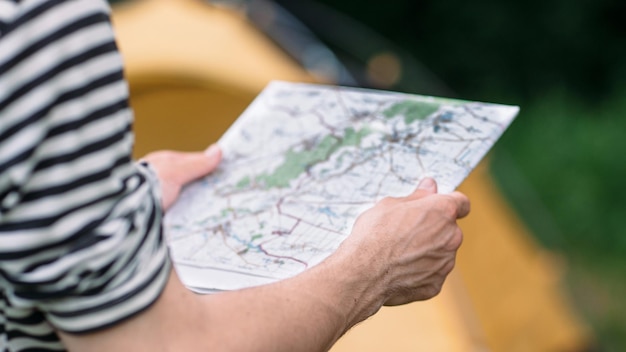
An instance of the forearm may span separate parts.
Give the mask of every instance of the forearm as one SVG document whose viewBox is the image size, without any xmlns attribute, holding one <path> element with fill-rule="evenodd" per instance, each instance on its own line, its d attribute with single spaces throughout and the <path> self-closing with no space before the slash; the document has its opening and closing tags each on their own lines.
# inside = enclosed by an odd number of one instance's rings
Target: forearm
<svg viewBox="0 0 626 352">
<path fill-rule="evenodd" d="M 336 340 L 352 326 L 374 313 L 383 304 L 383 299 L 365 278 L 371 276 L 358 273 L 359 268 L 346 261 L 336 258 L 330 260 L 297 277 L 266 286 L 203 297 L 209 314 L 220 327 L 220 331 L 235 332 L 245 337 L 227 339 L 237 345 L 231 350 L 258 351 L 320 351 L 329 349 Z"/>
<path fill-rule="evenodd" d="M 329 349 L 342 334 L 355 324 L 376 312 L 384 301 L 377 283 L 377 274 L 369 268 L 366 276 L 362 271 L 366 267 L 357 263 L 357 258 L 344 258 L 334 256 L 322 264 L 296 277 L 265 286 L 210 295 L 198 295 L 191 292 L 182 285 L 174 272 L 158 301 L 148 310 L 114 327 L 92 334 L 88 339 L 61 333 L 64 342 L 71 351 L 109 351 L 113 350 L 154 351 L 321 351 Z"/>
</svg>

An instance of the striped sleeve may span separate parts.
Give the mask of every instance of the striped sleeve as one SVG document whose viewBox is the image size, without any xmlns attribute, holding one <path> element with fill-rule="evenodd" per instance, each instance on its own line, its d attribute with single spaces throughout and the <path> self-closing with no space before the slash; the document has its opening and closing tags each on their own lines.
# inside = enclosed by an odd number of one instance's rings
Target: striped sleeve
<svg viewBox="0 0 626 352">
<path fill-rule="evenodd" d="M 162 234 L 160 199 L 158 181 L 148 166 L 133 163 L 130 157 L 133 140 L 131 129 L 132 113 L 128 106 L 128 89 L 123 77 L 122 62 L 116 47 L 105 1 L 87 0 L 60 1 L 56 0 L 29 0 L 12 7 L 12 15 L 0 18 L 0 290 L 12 307 L 40 311 L 56 329 L 74 333 L 86 332 L 111 325 L 146 308 L 156 300 L 165 285 L 171 267 Z M 7 2 L 0 0 L 0 9 L 9 9 Z"/>
</svg>

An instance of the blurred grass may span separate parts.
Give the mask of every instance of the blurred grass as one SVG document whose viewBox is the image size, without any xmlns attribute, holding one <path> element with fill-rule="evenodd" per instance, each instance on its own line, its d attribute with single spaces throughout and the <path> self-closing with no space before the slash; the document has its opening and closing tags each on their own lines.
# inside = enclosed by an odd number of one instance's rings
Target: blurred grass
<svg viewBox="0 0 626 352">
<path fill-rule="evenodd" d="M 626 211 L 626 189 L 623 182 L 626 178 L 626 86 L 619 88 L 599 102 L 591 103 L 564 89 L 557 89 L 533 97 L 523 104 L 520 115 L 496 146 L 492 160 L 492 172 L 501 189 L 543 245 L 563 257 L 566 265 L 566 278 L 570 293 L 578 310 L 593 327 L 601 351 L 626 351 L 626 231 L 622 220 Z"/>
</svg>

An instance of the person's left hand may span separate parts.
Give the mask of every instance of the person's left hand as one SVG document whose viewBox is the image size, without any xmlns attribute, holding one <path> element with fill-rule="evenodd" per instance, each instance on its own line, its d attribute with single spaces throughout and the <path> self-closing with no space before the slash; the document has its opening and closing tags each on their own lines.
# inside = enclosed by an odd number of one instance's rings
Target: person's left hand
<svg viewBox="0 0 626 352">
<path fill-rule="evenodd" d="M 160 182 L 162 197 L 162 206 L 165 211 L 175 202 L 183 186 L 214 171 L 221 160 L 221 150 L 215 143 L 203 152 L 187 152 L 165 151 L 158 151 L 150 153 L 141 159 L 150 164 L 156 172 Z"/>
</svg>

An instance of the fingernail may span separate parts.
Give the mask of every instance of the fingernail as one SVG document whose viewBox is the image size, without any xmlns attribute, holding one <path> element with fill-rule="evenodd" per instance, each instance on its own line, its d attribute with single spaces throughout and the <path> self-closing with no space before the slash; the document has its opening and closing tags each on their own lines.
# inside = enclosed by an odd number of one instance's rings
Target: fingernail
<svg viewBox="0 0 626 352">
<path fill-rule="evenodd" d="M 436 184 L 435 180 L 429 177 L 428 177 L 421 180 L 418 186 L 419 189 L 421 189 L 433 191 L 436 189 Z"/>
<path fill-rule="evenodd" d="M 216 144 L 212 144 L 204 151 L 205 155 L 211 157 L 215 156 L 219 149 L 219 146 Z"/>
</svg>

